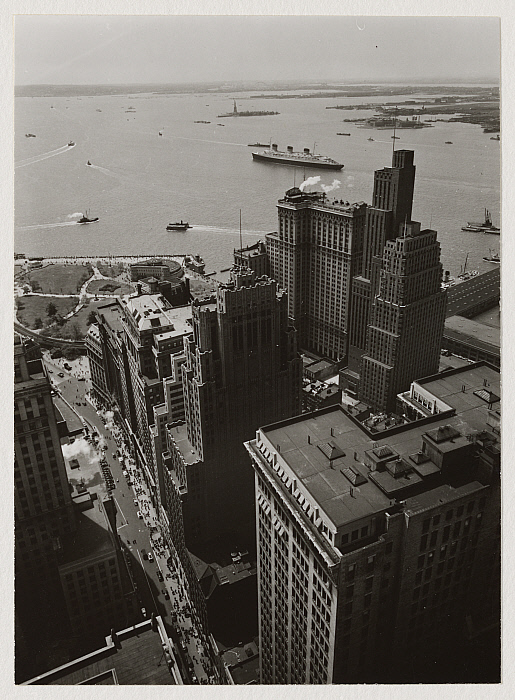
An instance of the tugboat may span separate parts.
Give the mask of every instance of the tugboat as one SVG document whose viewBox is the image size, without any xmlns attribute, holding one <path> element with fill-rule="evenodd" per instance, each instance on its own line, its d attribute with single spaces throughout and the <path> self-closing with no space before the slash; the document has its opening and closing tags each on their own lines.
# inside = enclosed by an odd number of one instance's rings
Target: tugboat
<svg viewBox="0 0 515 700">
<path fill-rule="evenodd" d="M 454 143 L 451 141 L 446 141 L 445 144 L 449 144 L 451 145 Z"/>
<path fill-rule="evenodd" d="M 91 166 L 92 165 L 90 161 L 88 160 L 86 165 L 89 166 Z"/>
<path fill-rule="evenodd" d="M 192 228 L 191 227 L 188 222 L 184 222 L 181 220 L 180 222 L 170 223 L 167 225 L 166 230 L 173 231 L 184 231 L 190 228 Z"/>
<path fill-rule="evenodd" d="M 335 135 L 346 136 L 351 136 L 351 134 L 349 133 L 336 132 L 338 133 Z"/>
<path fill-rule="evenodd" d="M 27 133 L 26 132 L 25 137 L 29 138 L 32 137 L 34 137 L 35 139 L 36 135 L 31 133 Z"/>
<path fill-rule="evenodd" d="M 490 249 L 490 255 L 488 256 L 484 256 L 483 259 L 484 260 L 488 262 L 493 263 L 500 264 L 501 262 L 499 253 L 493 253 Z"/>
<path fill-rule="evenodd" d="M 161 132 L 160 130 L 158 133 L 159 136 L 162 136 L 163 134 L 162 130 Z"/>
<path fill-rule="evenodd" d="M 73 146 L 75 146 L 75 142 L 74 142 L 71 140 L 70 140 L 67 145 L 70 147 Z"/>
<path fill-rule="evenodd" d="M 370 137 L 366 140 L 370 141 L 374 141 L 375 140 L 371 137 Z"/>
<path fill-rule="evenodd" d="M 490 213 L 485 207 L 485 220 L 483 223 L 475 222 L 468 222 L 466 226 L 462 227 L 462 231 L 477 232 L 488 233 L 498 235 L 500 235 L 500 228 L 493 226 Z"/>
<path fill-rule="evenodd" d="M 99 219 L 98 217 L 90 218 L 88 216 L 88 212 L 86 209 L 86 214 L 83 214 L 81 218 L 76 222 L 79 224 L 86 224 L 98 221 Z"/>
</svg>

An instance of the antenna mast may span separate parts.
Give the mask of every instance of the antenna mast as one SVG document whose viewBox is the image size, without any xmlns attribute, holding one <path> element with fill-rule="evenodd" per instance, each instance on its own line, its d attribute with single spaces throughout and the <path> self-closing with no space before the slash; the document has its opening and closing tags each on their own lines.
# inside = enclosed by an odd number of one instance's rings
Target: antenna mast
<svg viewBox="0 0 515 700">
<path fill-rule="evenodd" d="M 243 250 L 242 243 L 242 238 L 241 219 L 241 208 L 239 211 L 239 228 L 240 246 L 240 250 Z"/>
</svg>

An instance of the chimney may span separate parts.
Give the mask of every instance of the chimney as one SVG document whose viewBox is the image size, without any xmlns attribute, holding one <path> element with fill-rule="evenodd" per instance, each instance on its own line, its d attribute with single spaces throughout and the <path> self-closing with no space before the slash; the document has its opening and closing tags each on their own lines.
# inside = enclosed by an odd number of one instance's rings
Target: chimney
<svg viewBox="0 0 515 700">
<path fill-rule="evenodd" d="M 139 283 L 137 283 L 136 286 L 137 292 L 137 296 L 141 296 L 142 292 L 142 285 Z"/>
<path fill-rule="evenodd" d="M 308 433 L 307 440 L 308 444 L 311 444 L 311 437 Z"/>
<path fill-rule="evenodd" d="M 351 485 L 349 493 L 352 498 L 356 497 L 354 495 L 354 487 L 352 486 Z"/>
<path fill-rule="evenodd" d="M 334 436 L 335 432 L 334 434 L 334 427 L 331 427 L 330 432 L 331 432 L 331 436 Z"/>
</svg>

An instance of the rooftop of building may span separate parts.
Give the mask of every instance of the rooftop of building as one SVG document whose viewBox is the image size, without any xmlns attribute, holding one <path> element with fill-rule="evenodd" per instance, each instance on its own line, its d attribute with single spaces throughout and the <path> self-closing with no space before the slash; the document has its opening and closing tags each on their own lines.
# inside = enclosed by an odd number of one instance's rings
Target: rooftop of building
<svg viewBox="0 0 515 700">
<path fill-rule="evenodd" d="M 106 514 L 100 500 L 97 499 L 91 503 L 91 507 L 77 515 L 76 523 L 78 527 L 65 544 L 63 554 L 60 560 L 60 565 L 64 567 L 73 565 L 83 559 L 95 557 L 115 552 L 112 536 Z"/>
<path fill-rule="evenodd" d="M 235 684 L 239 685 L 256 684 L 259 682 L 259 651 L 256 640 L 239 646 L 227 649 L 221 653 L 222 660 L 228 667 Z"/>
<path fill-rule="evenodd" d="M 499 393 L 499 372 L 485 363 L 477 363 L 469 367 L 456 369 L 421 381 L 426 389 L 440 397 L 455 410 L 455 415 L 435 415 L 420 421 L 415 421 L 372 435 L 340 405 L 314 412 L 261 428 L 261 432 L 314 500 L 337 527 L 388 508 L 391 499 L 408 487 L 419 484 L 440 469 L 429 460 L 417 458 L 422 448 L 422 437 L 441 427 L 454 432 L 453 450 L 468 442 L 467 436 L 484 431 L 487 425 L 490 391 Z M 368 466 L 374 458 L 370 451 L 389 450 L 390 462 L 385 470 L 371 472 Z M 440 451 L 446 452 L 445 440 L 437 444 Z M 479 395 L 487 389 L 485 396 Z"/>
<path fill-rule="evenodd" d="M 97 313 L 102 315 L 104 318 L 106 323 L 112 331 L 118 333 L 123 331 L 122 321 L 123 311 L 121 306 L 117 299 L 101 305 L 97 307 Z"/>
<path fill-rule="evenodd" d="M 169 433 L 174 440 L 186 464 L 192 464 L 199 461 L 200 457 L 199 455 L 188 439 L 186 423 L 182 422 L 168 427 Z"/>
<path fill-rule="evenodd" d="M 22 685 L 154 685 L 177 684 L 180 680 L 176 663 L 174 667 L 174 674 L 169 670 L 165 656 L 165 648 L 170 654 L 171 648 L 161 618 L 157 617 L 154 622 L 150 619 L 131 627 L 116 633 L 115 642 L 109 636 L 104 647 L 30 680 Z"/>
<path fill-rule="evenodd" d="M 150 258 L 152 259 L 143 260 L 130 264 L 130 268 L 145 267 L 168 267 L 171 272 L 179 270 L 181 266 L 178 262 L 171 260 L 164 260 L 160 258 Z"/>
<path fill-rule="evenodd" d="M 500 329 L 460 316 L 456 315 L 447 318 L 445 322 L 444 335 L 462 342 L 466 342 L 478 348 L 500 353 Z"/>
<path fill-rule="evenodd" d="M 142 294 L 128 297 L 125 302 L 127 310 L 133 317 L 136 321 L 140 331 L 163 328 L 161 332 L 165 332 L 176 335 L 182 335 L 191 332 L 191 327 L 188 321 L 191 316 L 191 311 L 190 306 L 172 307 L 170 303 L 160 294 Z"/>
</svg>

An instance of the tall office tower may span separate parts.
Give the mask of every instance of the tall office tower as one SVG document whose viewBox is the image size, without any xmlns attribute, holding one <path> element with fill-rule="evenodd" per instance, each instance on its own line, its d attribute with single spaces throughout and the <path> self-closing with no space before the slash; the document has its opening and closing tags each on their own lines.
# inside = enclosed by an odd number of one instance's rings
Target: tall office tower
<svg viewBox="0 0 515 700">
<path fill-rule="evenodd" d="M 251 269 L 255 272 L 257 278 L 264 275 L 269 276 L 270 270 L 269 259 L 265 242 L 259 240 L 257 243 L 233 251 L 234 264 L 241 267 L 247 267 Z"/>
<path fill-rule="evenodd" d="M 303 192 L 295 187 L 287 191 L 283 199 L 278 201 L 278 232 L 266 236 L 267 250 L 270 262 L 270 275 L 288 294 L 290 318 L 298 332 L 299 347 L 335 360 L 342 359 L 347 355 L 349 308 L 352 278 L 361 271 L 366 212 L 366 204 L 362 202 L 353 204 L 341 201 L 332 201 L 324 194 Z"/>
<path fill-rule="evenodd" d="M 193 333 L 185 339 L 186 364 L 182 367 L 186 424 L 174 426 L 169 433 L 170 462 L 177 472 L 178 498 L 184 498 L 183 508 L 186 545 L 197 554 L 198 547 L 213 539 L 227 535 L 232 537 L 231 544 L 252 545 L 254 538 L 253 477 L 242 442 L 252 436 L 258 425 L 297 414 L 301 411 L 301 361 L 297 354 L 296 331 L 289 323 L 286 293 L 277 291 L 277 283 L 265 277 L 256 279 L 254 271 L 237 267 L 231 273 L 231 282 L 219 286 L 215 297 L 209 302 L 194 301 L 192 305 Z"/>
<path fill-rule="evenodd" d="M 484 363 L 452 370 L 418 381 L 403 399 L 415 421 L 373 434 L 339 405 L 261 428 L 247 445 L 256 475 L 256 506 L 261 684 L 284 684 L 372 682 L 470 681 L 482 679 L 477 647 L 485 660 L 493 648 L 491 641 L 480 647 L 481 633 L 499 626 L 500 471 L 498 370 Z M 489 682 L 499 682 L 499 667 L 490 671 Z M 443 677 L 442 660 L 450 675 Z"/>
<path fill-rule="evenodd" d="M 348 383 L 349 388 L 357 389 L 361 360 L 366 348 L 366 337 L 371 305 L 377 290 L 380 266 L 385 242 L 399 236 L 400 226 L 411 221 L 412 206 L 415 176 L 414 151 L 400 150 L 393 153 L 392 166 L 375 172 L 372 206 L 367 209 L 362 262 L 362 269 L 352 281 L 352 289 L 349 330 Z"/>
<path fill-rule="evenodd" d="M 360 399 L 377 410 L 391 412 L 395 411 L 397 394 L 408 389 L 413 379 L 430 375 L 438 372 L 442 337 L 445 319 L 446 291 L 441 289 L 442 267 L 440 260 L 440 248 L 435 231 L 428 230 L 420 231 L 420 224 L 415 221 L 403 225 L 403 236 L 387 241 L 384 248 L 378 291 L 373 302 L 368 329 L 367 350 L 362 359 L 359 395 Z"/>
<path fill-rule="evenodd" d="M 63 549 L 65 536 L 75 530 L 75 519 L 64 459 L 61 451 L 60 436 L 51 395 L 51 386 L 41 359 L 27 360 L 26 349 L 19 336 L 15 336 L 14 352 L 15 384 L 14 434 L 15 442 L 15 462 L 14 469 L 15 503 L 16 588 L 18 594 L 30 590 L 32 598 L 45 597 L 46 584 L 58 583 L 57 570 L 58 555 Z M 39 584 L 34 586 L 35 579 Z"/>
</svg>

